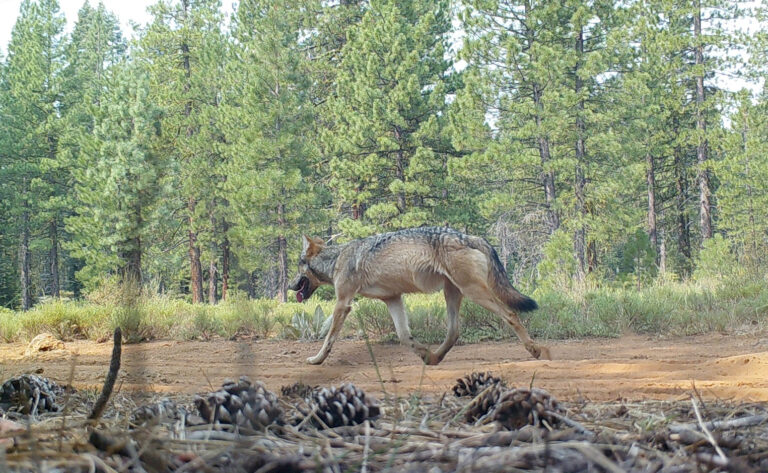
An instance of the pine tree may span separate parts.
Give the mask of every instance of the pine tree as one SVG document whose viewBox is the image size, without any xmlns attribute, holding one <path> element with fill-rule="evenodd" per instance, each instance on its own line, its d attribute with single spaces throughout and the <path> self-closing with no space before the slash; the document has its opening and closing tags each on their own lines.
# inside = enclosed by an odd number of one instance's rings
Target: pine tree
<svg viewBox="0 0 768 473">
<path fill-rule="evenodd" d="M 94 288 L 106 274 L 118 274 L 122 281 L 140 282 L 142 278 L 142 257 L 146 243 L 149 225 L 153 220 L 153 206 L 161 191 L 159 185 L 164 164 L 156 151 L 156 142 L 161 130 L 161 112 L 149 102 L 149 81 L 146 74 L 135 65 L 119 64 L 104 72 L 105 77 L 102 83 L 110 86 L 100 95 L 100 105 L 94 108 L 93 132 L 81 136 L 79 160 L 75 173 L 76 180 L 77 214 L 67 219 L 67 228 L 75 237 L 68 247 L 75 257 L 82 258 L 86 264 L 78 275 L 88 288 Z"/>
<path fill-rule="evenodd" d="M 189 286 L 193 302 L 204 301 L 201 254 L 206 245 L 216 237 L 206 234 L 216 230 L 210 226 L 217 207 L 214 190 L 219 183 L 214 163 L 221 159 L 216 144 L 221 142 L 221 131 L 215 110 L 221 99 L 221 75 L 226 55 L 225 39 L 221 31 L 222 16 L 219 2 L 215 0 L 182 0 L 173 3 L 159 2 L 150 9 L 154 18 L 139 42 L 138 57 L 146 63 L 150 76 L 151 101 L 163 109 L 163 154 L 170 157 L 175 164 L 175 173 L 166 174 L 170 185 L 177 190 L 177 196 L 167 201 L 168 214 L 183 214 L 187 240 L 187 254 L 189 265 Z"/>
<path fill-rule="evenodd" d="M 61 36 L 64 20 L 60 13 L 56 0 L 41 0 L 38 4 L 26 0 L 22 3 L 19 17 L 13 31 L 9 47 L 5 77 L 6 84 L 3 123 L 8 127 L 7 152 L 9 159 L 4 173 L 13 195 L 14 223 L 18 238 L 20 305 L 23 310 L 30 309 L 33 299 L 33 291 L 59 296 L 59 277 L 58 234 L 61 221 L 61 201 L 67 190 L 64 184 L 66 180 L 58 152 L 60 129 L 59 111 L 61 91 L 59 74 L 62 66 Z M 45 275 L 47 280 L 32 281 L 32 239 L 44 232 L 48 237 L 48 268 L 40 269 L 41 276 Z"/>
<path fill-rule="evenodd" d="M 235 59 L 230 65 L 228 92 L 236 98 L 225 104 L 229 142 L 226 187 L 226 195 L 233 212 L 231 233 L 238 247 L 237 260 L 250 271 L 277 269 L 276 291 L 281 301 L 286 301 L 289 273 L 288 258 L 298 251 L 299 238 L 289 238 L 297 235 L 320 214 L 322 197 L 318 195 L 313 178 L 313 166 L 317 150 L 311 139 L 314 114 L 310 95 L 312 87 L 309 58 L 302 52 L 301 35 L 303 12 L 297 10 L 292 2 L 250 0 L 239 3 L 233 24 Z M 261 256 L 270 253 L 276 256 L 272 258 Z"/>
<path fill-rule="evenodd" d="M 400 2 L 380 0 L 372 2 L 359 24 L 349 29 L 349 40 L 344 46 L 334 95 L 329 106 L 333 113 L 333 123 L 324 140 L 330 160 L 331 181 L 335 202 L 345 210 L 338 227 L 349 237 L 360 237 L 379 231 L 419 225 L 433 221 L 446 177 L 449 144 L 442 134 L 445 123 L 447 80 L 450 65 L 445 56 L 450 20 L 447 2 L 431 2 L 419 0 Z"/>
<path fill-rule="evenodd" d="M 117 64 L 124 58 L 127 46 L 120 30 L 117 18 L 101 4 L 94 8 L 86 2 L 80 10 L 73 30 L 65 47 L 66 66 L 62 72 L 62 113 L 64 124 L 60 146 L 62 161 L 67 168 L 72 187 L 85 185 L 75 179 L 75 175 L 83 176 L 89 168 L 97 166 L 100 158 L 98 150 L 87 156 L 81 154 L 81 146 L 88 146 L 95 128 L 97 118 L 103 120 L 105 111 L 98 108 L 102 105 L 102 96 L 115 81 L 108 69 Z M 82 270 L 83 260 L 74 259 L 68 262 L 68 279 L 74 294 L 78 294 L 82 282 L 74 280 L 76 272 Z M 65 196 L 63 216 L 72 217 L 74 208 L 83 203 L 77 201 L 77 191 Z M 82 235 L 78 233 L 66 233 L 64 247 L 79 248 L 83 238 L 90 239 L 89 231 Z M 91 285 L 99 279 L 94 267 L 81 273 Z M 95 247 L 84 251 L 99 252 Z"/>
<path fill-rule="evenodd" d="M 746 90 L 739 94 L 738 110 L 732 116 L 731 132 L 725 158 L 713 166 L 720 180 L 718 188 L 718 209 L 720 226 L 741 250 L 750 268 L 755 268 L 766 262 L 764 257 L 766 246 L 765 236 L 768 229 L 768 221 L 763 210 L 768 206 L 768 139 L 768 125 L 764 119 L 766 112 L 766 103 L 764 98 L 757 104 L 752 104 L 752 98 Z"/>
</svg>

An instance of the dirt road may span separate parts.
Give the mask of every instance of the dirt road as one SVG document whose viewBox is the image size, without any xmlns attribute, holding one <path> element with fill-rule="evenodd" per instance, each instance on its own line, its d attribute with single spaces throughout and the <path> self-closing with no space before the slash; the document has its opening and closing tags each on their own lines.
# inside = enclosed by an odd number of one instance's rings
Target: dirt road
<svg viewBox="0 0 768 473">
<path fill-rule="evenodd" d="M 455 347 L 440 365 L 424 367 L 413 353 L 398 344 L 372 344 L 382 381 L 378 376 L 364 341 L 344 340 L 337 342 L 328 360 L 321 367 L 304 364 L 305 357 L 315 354 L 321 344 L 286 341 L 226 341 L 192 342 L 162 341 L 124 346 L 120 388 L 165 392 L 196 393 L 218 387 L 223 379 L 245 375 L 262 380 L 272 389 L 300 380 L 308 384 L 328 385 L 351 381 L 375 393 L 386 392 L 404 396 L 416 391 L 436 393 L 449 389 L 457 377 L 476 370 L 489 370 L 504 377 L 511 385 L 528 386 L 535 374 L 535 385 L 545 388 L 562 400 L 675 399 L 688 395 L 693 381 L 704 397 L 736 400 L 768 401 L 768 336 L 711 335 L 679 338 L 654 338 L 642 336 L 627 336 L 617 339 L 550 341 L 554 361 L 532 361 L 519 343 L 496 342 Z M 90 341 L 66 342 L 66 351 L 43 353 L 34 357 L 23 357 L 24 344 L 0 344 L 0 379 L 43 368 L 43 375 L 60 382 L 67 382 L 71 367 L 75 365 L 73 384 L 79 388 L 100 386 L 104 379 L 111 349 L 111 343 L 98 344 Z"/>
</svg>

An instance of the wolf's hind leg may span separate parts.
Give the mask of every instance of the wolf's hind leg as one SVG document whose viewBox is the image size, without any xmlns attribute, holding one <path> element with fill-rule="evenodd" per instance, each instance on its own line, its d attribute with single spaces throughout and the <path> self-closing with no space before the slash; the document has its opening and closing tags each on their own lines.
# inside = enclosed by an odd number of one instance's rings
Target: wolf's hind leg
<svg viewBox="0 0 768 473">
<path fill-rule="evenodd" d="M 316 356 L 307 358 L 307 362 L 310 364 L 321 364 L 327 358 L 348 314 L 350 313 L 351 307 L 348 300 L 338 300 L 334 310 L 332 324 L 321 349 Z"/>
<path fill-rule="evenodd" d="M 396 297 L 384 301 L 387 306 L 394 323 L 397 334 L 402 344 L 408 346 L 422 358 L 426 364 L 430 365 L 437 364 L 439 361 L 434 354 L 430 352 L 428 348 L 414 339 L 410 331 L 406 311 L 401 296 Z"/>
<path fill-rule="evenodd" d="M 447 331 L 445 340 L 435 353 L 438 362 L 442 361 L 446 354 L 455 344 L 459 337 L 459 312 L 463 296 L 456 286 L 446 279 L 444 286 L 444 296 L 446 301 L 447 315 L 446 324 L 447 322 Z"/>
<path fill-rule="evenodd" d="M 464 289 L 464 295 L 476 303 L 502 317 L 506 322 L 510 324 L 528 352 L 535 358 L 539 358 L 543 356 L 546 359 L 552 359 L 548 348 L 537 344 L 532 340 L 528 332 L 520 320 L 516 312 L 508 307 L 494 296 L 488 288 L 480 285 L 475 284 Z"/>
</svg>

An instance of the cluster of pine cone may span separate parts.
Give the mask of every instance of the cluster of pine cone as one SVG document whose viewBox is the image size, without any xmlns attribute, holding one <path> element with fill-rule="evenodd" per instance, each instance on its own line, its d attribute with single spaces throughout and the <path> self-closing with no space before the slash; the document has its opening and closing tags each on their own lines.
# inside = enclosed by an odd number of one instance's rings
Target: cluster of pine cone
<svg viewBox="0 0 768 473">
<path fill-rule="evenodd" d="M 552 426 L 559 422 L 558 418 L 562 410 L 557 400 L 552 397 L 547 391 L 537 388 L 508 388 L 504 382 L 488 373 L 480 373 L 476 372 L 457 380 L 453 390 L 457 397 L 470 396 L 474 398 L 465 413 L 465 421 L 470 422 L 475 422 L 486 417 L 496 422 L 502 427 L 508 429 L 518 429 L 526 425 L 541 425 L 545 422 Z"/>
<path fill-rule="evenodd" d="M 295 420 L 297 424 L 306 420 L 317 428 L 348 426 L 357 425 L 368 419 L 374 419 L 380 415 L 380 408 L 374 399 L 367 395 L 359 388 L 350 383 L 345 383 L 338 387 L 314 389 L 305 397 L 303 405 L 296 406 L 299 413 Z"/>
<path fill-rule="evenodd" d="M 45 412 L 57 412 L 61 409 L 57 402 L 57 396 L 63 393 L 63 389 L 54 382 L 46 378 L 30 374 L 24 374 L 7 380 L 0 387 L 0 411 L 15 412 L 24 415 L 36 416 Z"/>
<path fill-rule="evenodd" d="M 194 403 L 200 415 L 206 423 L 221 424 L 230 424 L 248 428 L 257 431 L 263 431 L 270 425 L 274 423 L 282 423 L 284 412 L 276 395 L 267 389 L 262 382 L 253 382 L 243 375 L 238 382 L 227 380 L 218 391 L 210 393 L 206 396 L 196 396 Z"/>
</svg>

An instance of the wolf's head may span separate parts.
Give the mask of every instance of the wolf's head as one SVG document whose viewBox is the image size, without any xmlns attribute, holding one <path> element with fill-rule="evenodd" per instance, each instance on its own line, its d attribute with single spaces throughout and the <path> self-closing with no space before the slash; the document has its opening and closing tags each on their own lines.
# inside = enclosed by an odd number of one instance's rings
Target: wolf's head
<svg viewBox="0 0 768 473">
<path fill-rule="evenodd" d="M 302 237 L 303 247 L 300 259 L 298 265 L 298 274 L 290 284 L 288 288 L 296 292 L 296 297 L 298 302 L 302 302 L 308 299 L 320 285 L 325 283 L 320 280 L 316 271 L 312 269 L 311 261 L 321 252 L 325 245 L 322 239 L 318 238 L 310 238 L 305 235 Z"/>
</svg>

